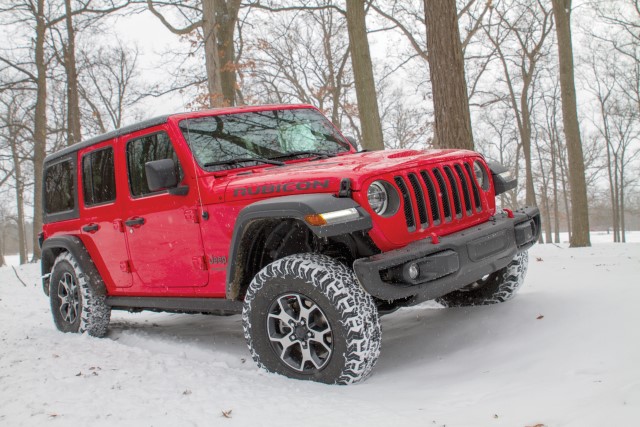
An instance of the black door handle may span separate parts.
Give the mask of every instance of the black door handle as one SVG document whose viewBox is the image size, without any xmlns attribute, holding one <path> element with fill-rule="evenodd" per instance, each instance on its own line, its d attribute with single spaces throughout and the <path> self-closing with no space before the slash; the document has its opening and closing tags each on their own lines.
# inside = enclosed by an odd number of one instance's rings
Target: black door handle
<svg viewBox="0 0 640 427">
<path fill-rule="evenodd" d="M 100 227 L 99 226 L 98 224 L 93 223 L 83 226 L 82 229 L 85 233 L 86 232 L 92 233 L 98 231 Z"/>
<path fill-rule="evenodd" d="M 137 227 L 141 226 L 145 223 L 145 219 L 140 217 L 134 217 L 136 218 L 132 218 L 125 221 L 125 225 L 131 227 Z"/>
</svg>

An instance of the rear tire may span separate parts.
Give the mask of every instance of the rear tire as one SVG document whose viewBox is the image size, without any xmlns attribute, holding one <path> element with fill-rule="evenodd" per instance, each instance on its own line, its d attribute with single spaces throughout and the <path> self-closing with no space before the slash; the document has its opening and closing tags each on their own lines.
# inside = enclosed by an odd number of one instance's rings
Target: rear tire
<svg viewBox="0 0 640 427">
<path fill-rule="evenodd" d="M 528 266 L 528 252 L 524 251 L 517 254 L 507 266 L 491 274 L 484 279 L 475 282 L 461 289 L 457 290 L 437 299 L 439 303 L 446 307 L 462 307 L 494 304 L 504 302 L 513 298 L 524 282 Z"/>
<path fill-rule="evenodd" d="M 254 361 L 264 369 L 293 378 L 334 384 L 349 384 L 363 380 L 370 374 L 379 356 L 381 340 L 381 333 L 378 313 L 373 299 L 358 283 L 353 271 L 328 256 L 316 254 L 297 254 L 280 259 L 268 265 L 257 274 L 250 285 L 245 298 L 242 317 L 245 337 Z"/>
<path fill-rule="evenodd" d="M 86 333 L 92 336 L 101 337 L 107 333 L 111 310 L 106 303 L 106 297 L 102 283 L 93 283 L 72 254 L 68 252 L 62 252 L 56 259 L 53 266 L 49 282 L 49 290 L 50 304 L 55 325 L 61 332 Z"/>
</svg>

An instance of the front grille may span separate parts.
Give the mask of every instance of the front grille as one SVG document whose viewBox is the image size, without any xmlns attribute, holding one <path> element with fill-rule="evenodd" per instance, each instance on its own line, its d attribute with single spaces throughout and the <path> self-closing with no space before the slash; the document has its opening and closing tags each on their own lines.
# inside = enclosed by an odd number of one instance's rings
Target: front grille
<svg viewBox="0 0 640 427">
<path fill-rule="evenodd" d="M 394 181 L 400 192 L 405 220 L 408 232 L 413 232 L 427 229 L 431 226 L 435 226 L 474 217 L 478 213 L 482 212 L 482 195 L 476 182 L 469 163 L 462 161 L 422 169 L 406 171 L 393 177 Z"/>
<path fill-rule="evenodd" d="M 422 188 L 418 180 L 416 175 L 413 173 L 409 173 L 408 178 L 411 185 L 416 198 L 420 223 L 423 228 L 427 228 L 428 224 L 427 208 Z"/>
<path fill-rule="evenodd" d="M 455 164 L 454 168 L 460 180 L 462 187 L 465 205 L 465 209 L 468 217 L 472 214 L 472 210 L 470 198 L 470 194 L 469 185 L 466 177 L 459 164 Z"/>
<path fill-rule="evenodd" d="M 394 179 L 396 184 L 400 190 L 402 196 L 404 211 L 407 227 L 409 231 L 415 231 L 415 218 L 413 212 L 413 208 L 410 195 L 407 187 L 402 177 L 396 176 Z"/>
<path fill-rule="evenodd" d="M 433 182 L 431 178 L 426 171 L 421 171 L 420 174 L 427 189 L 428 198 L 430 210 L 431 210 L 433 225 L 440 225 L 440 212 L 437 195 Z"/>
<path fill-rule="evenodd" d="M 473 192 L 475 207 L 476 207 L 476 211 L 480 212 L 482 211 L 482 207 L 480 198 L 479 191 L 476 181 L 474 178 L 474 174 L 472 174 L 472 172 L 471 168 L 468 163 L 464 163 L 465 169 L 466 170 L 472 184 L 472 188 Z"/>
<path fill-rule="evenodd" d="M 444 166 L 444 170 L 450 184 L 451 190 L 453 196 L 456 218 L 461 218 L 462 216 L 461 200 L 460 199 L 458 184 L 449 166 Z"/>
<path fill-rule="evenodd" d="M 440 199 L 443 205 L 445 221 L 451 221 L 452 217 L 450 202 L 449 193 L 442 174 L 439 169 L 433 169 L 433 173 L 436 178 L 437 183 L 440 190 Z"/>
</svg>

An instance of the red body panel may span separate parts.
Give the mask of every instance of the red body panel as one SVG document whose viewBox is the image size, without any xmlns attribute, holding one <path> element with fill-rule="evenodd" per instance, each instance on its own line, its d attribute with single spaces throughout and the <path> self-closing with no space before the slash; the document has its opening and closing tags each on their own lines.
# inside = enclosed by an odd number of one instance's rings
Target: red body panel
<svg viewBox="0 0 640 427">
<path fill-rule="evenodd" d="M 381 251 L 397 249 L 419 239 L 446 235 L 488 220 L 495 212 L 493 188 L 481 193 L 481 211 L 475 206 L 467 206 L 473 213 L 433 226 L 433 216 L 429 213 L 429 226 L 409 230 L 402 213 L 386 218 L 374 214 L 367 201 L 367 188 L 374 180 L 382 179 L 393 185 L 396 191 L 401 191 L 393 179 L 424 171 L 435 179 L 429 168 L 438 165 L 471 164 L 475 160 L 484 161 L 477 153 L 459 150 L 393 150 L 366 153 L 346 152 L 335 157 L 320 160 L 302 159 L 288 161 L 286 166 L 261 165 L 214 172 L 205 171 L 196 164 L 178 126 L 181 120 L 220 114 L 278 109 L 313 108 L 308 106 L 290 105 L 234 108 L 180 114 L 169 117 L 166 124 L 138 131 L 82 149 L 77 152 L 78 188 L 82 189 L 82 156 L 91 151 L 107 146 L 113 146 L 116 172 L 116 201 L 86 209 L 81 190 L 78 197 L 80 218 L 45 224 L 44 231 L 46 238 L 60 234 L 78 235 L 87 248 L 106 284 L 110 295 L 149 296 L 200 296 L 225 297 L 227 262 L 236 219 L 242 208 L 257 201 L 272 197 L 309 193 L 338 193 L 341 179 L 350 178 L 353 199 L 372 215 L 374 226 L 368 234 Z M 184 172 L 182 184 L 190 187 L 187 196 L 174 196 L 166 192 L 138 198 L 132 197 L 129 190 L 126 162 L 126 144 L 128 140 L 162 130 L 168 132 Z M 144 226 L 126 226 L 123 221 L 144 217 Z M 99 230 L 85 233 L 80 229 L 87 224 L 99 224 Z M 461 170 L 468 181 L 474 179 L 462 166 Z M 417 213 L 418 207 L 413 193 L 412 210 Z M 448 193 L 453 207 L 451 184 L 447 182 Z M 209 214 L 207 220 L 198 220 L 205 211 Z M 440 217 L 444 217 L 443 207 L 439 206 Z M 428 189 L 421 182 L 422 192 Z"/>
</svg>

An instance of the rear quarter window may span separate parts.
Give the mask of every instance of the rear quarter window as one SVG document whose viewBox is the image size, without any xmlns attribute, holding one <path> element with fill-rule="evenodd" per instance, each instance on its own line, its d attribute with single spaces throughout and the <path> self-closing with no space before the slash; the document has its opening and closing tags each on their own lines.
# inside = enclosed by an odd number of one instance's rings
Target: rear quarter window
<svg viewBox="0 0 640 427">
<path fill-rule="evenodd" d="M 77 217 L 77 206 L 75 158 L 69 158 L 47 166 L 44 172 L 44 189 L 43 187 L 45 221 L 48 222 L 59 220 L 68 219 Z"/>
</svg>

